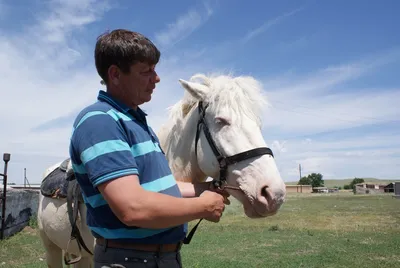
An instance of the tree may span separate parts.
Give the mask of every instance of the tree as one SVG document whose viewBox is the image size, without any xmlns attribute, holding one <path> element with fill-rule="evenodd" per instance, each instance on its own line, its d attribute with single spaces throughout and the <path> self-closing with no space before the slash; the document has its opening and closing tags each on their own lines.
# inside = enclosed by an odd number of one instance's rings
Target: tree
<svg viewBox="0 0 400 268">
<path fill-rule="evenodd" d="M 318 173 L 311 173 L 313 174 L 309 174 L 307 177 L 303 177 L 299 180 L 298 185 L 312 185 L 312 187 L 320 187 L 324 186 L 324 182 L 322 174 Z"/>
<path fill-rule="evenodd" d="M 346 186 L 345 184 L 343 188 L 346 190 L 351 189 L 350 185 L 348 184 L 346 184 Z"/>
<path fill-rule="evenodd" d="M 299 180 L 298 185 L 311 185 L 312 183 L 312 182 L 311 178 L 307 177 L 303 177 Z"/>
<path fill-rule="evenodd" d="M 349 187 L 350 185 L 350 189 L 354 189 L 354 185 L 361 183 L 365 182 L 364 181 L 364 179 L 360 178 L 355 178 L 350 182 Z"/>
</svg>

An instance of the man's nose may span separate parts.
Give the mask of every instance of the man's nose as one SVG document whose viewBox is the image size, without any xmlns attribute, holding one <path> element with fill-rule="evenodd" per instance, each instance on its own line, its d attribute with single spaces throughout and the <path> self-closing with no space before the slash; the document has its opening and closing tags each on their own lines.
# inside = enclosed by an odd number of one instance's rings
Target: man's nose
<svg viewBox="0 0 400 268">
<path fill-rule="evenodd" d="M 160 78 L 158 74 L 156 74 L 158 73 L 154 71 L 153 80 L 154 83 L 159 83 L 160 82 Z"/>
</svg>

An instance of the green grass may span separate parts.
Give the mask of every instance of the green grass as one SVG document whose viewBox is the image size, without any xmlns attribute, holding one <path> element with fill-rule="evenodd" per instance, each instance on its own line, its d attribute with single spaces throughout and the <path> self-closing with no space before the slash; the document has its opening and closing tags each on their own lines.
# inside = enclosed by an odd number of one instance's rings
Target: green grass
<svg viewBox="0 0 400 268">
<path fill-rule="evenodd" d="M 324 185 L 327 187 L 342 187 L 347 184 L 347 185 L 355 178 L 349 178 L 347 179 L 338 179 L 324 180 Z M 369 182 L 383 184 L 388 184 L 392 182 L 400 182 L 400 180 L 391 180 L 372 178 L 362 178 L 366 181 L 364 182 Z M 291 182 L 284 182 L 288 185 L 297 185 L 298 181 L 293 181 Z"/>
<path fill-rule="evenodd" d="M 218 223 L 202 222 L 192 240 L 191 245 L 184 245 L 182 249 L 182 255 L 184 267 L 342 267 L 400 267 L 400 200 L 393 199 L 390 195 L 354 195 L 350 193 L 341 193 L 337 194 L 290 194 L 280 212 L 274 217 L 257 220 L 247 219 L 243 214 L 241 206 L 236 202 L 227 207 L 222 220 Z M 0 243 L 0 267 L 46 267 L 45 262 L 40 260 L 45 255 L 35 230 L 28 229 L 7 240 Z M 190 227 L 197 223 L 192 221 Z M 6 264 L 1 266 L 2 261 Z"/>
<path fill-rule="evenodd" d="M 183 250 L 186 267 L 358 267 L 400 267 L 400 257 L 398 253 L 400 246 L 400 217 L 399 213 L 400 201 L 393 199 L 389 196 L 364 196 L 349 194 L 325 194 L 305 195 L 295 194 L 289 196 L 288 201 L 279 214 L 272 218 L 259 220 L 249 220 L 242 216 L 239 208 L 228 210 L 223 220 L 219 224 L 205 223 L 198 231 L 201 235 L 197 236 L 189 247 Z"/>
</svg>

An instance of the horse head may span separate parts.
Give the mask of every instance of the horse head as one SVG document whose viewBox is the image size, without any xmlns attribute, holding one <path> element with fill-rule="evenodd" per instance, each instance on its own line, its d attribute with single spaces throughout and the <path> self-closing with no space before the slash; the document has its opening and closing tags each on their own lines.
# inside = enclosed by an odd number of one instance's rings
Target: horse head
<svg viewBox="0 0 400 268">
<path fill-rule="evenodd" d="M 201 182 L 211 176 L 220 187 L 229 186 L 225 189 L 234 197 L 242 203 L 246 215 L 251 218 L 259 218 L 274 215 L 278 210 L 284 201 L 286 189 L 275 162 L 272 151 L 267 147 L 261 131 L 262 127 L 261 116 L 262 110 L 268 103 L 262 94 L 261 85 L 253 77 L 235 77 L 225 76 L 207 77 L 203 75 L 194 75 L 190 81 L 178 80 L 186 91 L 183 99 L 171 108 L 169 121 L 159 133 L 161 145 L 165 152 L 173 172 L 177 178 L 198 178 Z"/>
</svg>

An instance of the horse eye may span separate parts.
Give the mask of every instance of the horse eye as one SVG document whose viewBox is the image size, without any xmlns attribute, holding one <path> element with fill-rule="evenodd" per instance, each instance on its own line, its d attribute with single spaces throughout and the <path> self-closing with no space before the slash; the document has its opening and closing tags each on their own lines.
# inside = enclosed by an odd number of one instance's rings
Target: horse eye
<svg viewBox="0 0 400 268">
<path fill-rule="evenodd" d="M 230 125 L 230 123 L 228 119 L 221 117 L 216 117 L 215 120 L 216 123 L 222 125 Z"/>
</svg>

